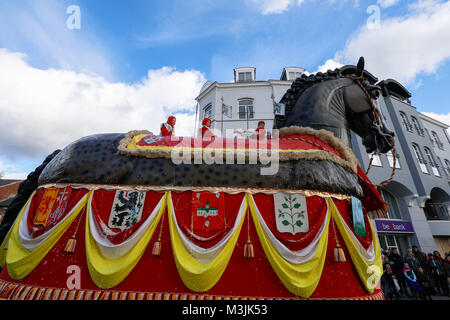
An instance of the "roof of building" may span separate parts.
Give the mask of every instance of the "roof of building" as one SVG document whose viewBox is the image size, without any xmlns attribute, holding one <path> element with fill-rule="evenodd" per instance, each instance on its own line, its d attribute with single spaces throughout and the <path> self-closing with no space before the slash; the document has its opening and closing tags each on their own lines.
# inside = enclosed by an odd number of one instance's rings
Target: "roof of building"
<svg viewBox="0 0 450 320">
<path fill-rule="evenodd" d="M 3 200 L 0 200 L 0 207 L 8 207 L 12 202 L 15 196 L 12 196 L 8 198 Z"/>
<path fill-rule="evenodd" d="M 23 181 L 22 180 L 6 179 L 0 179 L 0 187 L 15 183 Z"/>
<path fill-rule="evenodd" d="M 435 125 L 442 127 L 444 129 L 448 129 L 450 126 L 450 125 L 447 124 L 440 121 L 436 119 L 426 115 L 423 113 L 419 112 L 419 115 L 422 120 L 432 123 Z"/>
<path fill-rule="evenodd" d="M 395 80 L 391 79 L 387 79 L 382 81 L 381 81 L 377 84 L 381 87 L 383 92 L 383 96 L 392 95 L 402 100 L 406 100 L 412 97 L 411 93 L 405 88 L 405 87 Z"/>
</svg>

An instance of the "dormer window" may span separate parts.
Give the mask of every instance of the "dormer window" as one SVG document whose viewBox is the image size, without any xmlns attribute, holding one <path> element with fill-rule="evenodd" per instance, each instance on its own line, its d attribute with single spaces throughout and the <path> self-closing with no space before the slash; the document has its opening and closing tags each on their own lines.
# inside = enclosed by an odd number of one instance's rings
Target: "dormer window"
<svg viewBox="0 0 450 320">
<path fill-rule="evenodd" d="M 250 72 L 239 72 L 238 75 L 238 81 L 241 82 L 248 82 L 253 80 L 252 77 L 252 73 Z"/>
<path fill-rule="evenodd" d="M 288 73 L 289 77 L 288 75 L 288 80 L 294 80 L 300 77 L 301 77 L 302 73 L 300 72 L 290 72 Z"/>
<path fill-rule="evenodd" d="M 255 81 L 255 77 L 256 69 L 252 67 L 242 67 L 234 69 L 235 75 L 235 82 L 250 82 Z"/>
<path fill-rule="evenodd" d="M 305 73 L 305 69 L 297 67 L 284 67 L 283 70 L 280 80 L 289 81 L 293 81 L 300 77 Z"/>
</svg>

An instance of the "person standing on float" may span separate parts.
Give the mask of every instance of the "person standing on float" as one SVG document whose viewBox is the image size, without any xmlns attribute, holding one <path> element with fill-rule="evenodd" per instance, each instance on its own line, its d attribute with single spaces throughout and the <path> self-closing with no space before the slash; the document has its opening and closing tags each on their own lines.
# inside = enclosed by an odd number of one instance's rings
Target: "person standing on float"
<svg viewBox="0 0 450 320">
<path fill-rule="evenodd" d="M 257 139 L 266 139 L 267 137 L 267 130 L 265 128 L 265 123 L 264 121 L 260 121 L 259 120 L 257 129 L 255 130 L 257 133 Z"/>
<path fill-rule="evenodd" d="M 211 119 L 207 118 L 204 118 L 202 122 L 202 124 L 201 133 L 203 138 L 209 138 L 216 137 L 212 132 L 210 128 L 211 126 Z"/>
<path fill-rule="evenodd" d="M 161 125 L 161 136 L 172 136 L 175 134 L 174 130 L 175 122 L 176 124 L 176 119 L 174 116 L 170 116 L 167 121 Z"/>
</svg>

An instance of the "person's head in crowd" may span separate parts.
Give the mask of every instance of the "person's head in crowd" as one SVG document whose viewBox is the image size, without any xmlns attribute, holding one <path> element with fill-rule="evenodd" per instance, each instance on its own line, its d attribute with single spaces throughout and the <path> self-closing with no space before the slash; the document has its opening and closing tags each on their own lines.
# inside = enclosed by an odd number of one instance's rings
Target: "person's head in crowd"
<svg viewBox="0 0 450 320">
<path fill-rule="evenodd" d="M 263 121 L 259 121 L 258 124 L 258 128 L 263 129 L 265 128 L 265 122 Z"/>
<path fill-rule="evenodd" d="M 429 253 L 428 255 L 429 259 L 432 259 L 433 261 L 434 257 L 433 254 Z"/>
<path fill-rule="evenodd" d="M 408 263 L 404 263 L 404 269 L 409 270 L 410 268 L 409 264 Z"/>
<path fill-rule="evenodd" d="M 450 262 L 450 255 L 449 253 L 446 257 L 446 260 L 449 264 Z"/>
<path fill-rule="evenodd" d="M 415 245 L 412 246 L 412 251 L 415 253 L 419 252 L 418 247 Z"/>
<path fill-rule="evenodd" d="M 424 272 L 423 268 L 419 267 L 418 270 L 418 272 L 422 274 L 423 272 L 424 274 Z"/>
<path fill-rule="evenodd" d="M 415 259 L 414 255 L 412 251 L 409 251 L 407 255 L 408 255 L 409 258 L 414 259 Z"/>
<path fill-rule="evenodd" d="M 441 259 L 441 256 L 439 252 L 438 251 L 434 251 L 433 254 L 435 257 L 440 257 Z"/>
<path fill-rule="evenodd" d="M 384 266 L 385 269 L 387 273 L 392 273 L 392 269 L 390 264 L 389 263 L 385 263 Z"/>
<path fill-rule="evenodd" d="M 392 253 L 397 255 L 398 253 L 398 249 L 397 248 L 393 248 Z"/>
</svg>

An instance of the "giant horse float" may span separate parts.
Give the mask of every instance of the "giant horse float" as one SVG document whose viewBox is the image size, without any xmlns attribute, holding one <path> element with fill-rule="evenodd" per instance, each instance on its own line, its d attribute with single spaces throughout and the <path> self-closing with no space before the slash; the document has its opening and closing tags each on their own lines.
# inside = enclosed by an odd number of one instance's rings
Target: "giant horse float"
<svg viewBox="0 0 450 320">
<path fill-rule="evenodd" d="M 164 137 L 145 130 L 86 136 L 53 153 L 23 181 L 0 226 L 0 298 L 14 300 L 239 300 L 279 299 L 286 300 L 323 299 L 384 300 L 379 284 L 382 271 L 381 250 L 370 219 L 384 216 L 388 208 L 375 187 L 361 169 L 351 149 L 350 129 L 361 137 L 368 152 L 388 152 L 393 148 L 394 134 L 385 127 L 376 104 L 381 92 L 375 77 L 364 69 L 364 58 L 357 65 L 297 78 L 281 100 L 285 107 L 285 113 L 276 115 L 272 139 Z"/>
</svg>

